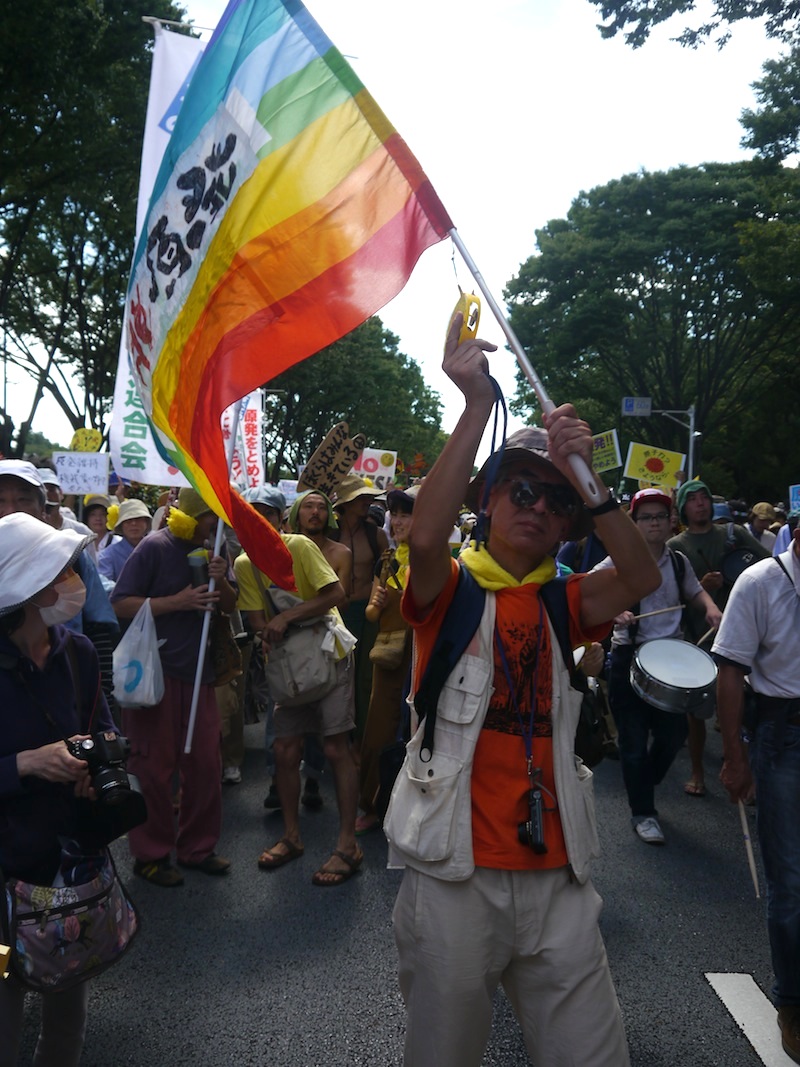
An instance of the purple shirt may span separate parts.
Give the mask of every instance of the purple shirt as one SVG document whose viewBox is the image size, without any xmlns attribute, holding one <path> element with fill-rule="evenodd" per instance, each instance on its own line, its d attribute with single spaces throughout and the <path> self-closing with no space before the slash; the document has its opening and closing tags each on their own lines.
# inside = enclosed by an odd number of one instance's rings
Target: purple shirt
<svg viewBox="0 0 800 1067">
<path fill-rule="evenodd" d="M 192 542 L 176 538 L 167 528 L 144 537 L 133 551 L 121 572 L 111 596 L 112 604 L 129 596 L 154 598 L 175 595 L 191 583 L 191 570 L 186 556 L 198 546 Z M 159 648 L 164 675 L 189 682 L 194 680 L 199 651 L 203 618 L 201 613 L 193 609 L 188 611 L 177 611 L 155 616 L 155 621 L 158 639 L 165 641 Z M 202 678 L 203 683 L 211 684 L 213 674 L 208 655 L 205 661 Z M 233 575 L 229 566 L 228 581 L 234 585 Z"/>
</svg>

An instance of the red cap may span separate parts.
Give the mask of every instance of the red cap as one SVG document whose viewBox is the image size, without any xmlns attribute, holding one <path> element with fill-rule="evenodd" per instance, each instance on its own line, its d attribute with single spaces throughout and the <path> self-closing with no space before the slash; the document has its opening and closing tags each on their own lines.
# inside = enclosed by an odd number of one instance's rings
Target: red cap
<svg viewBox="0 0 800 1067">
<path fill-rule="evenodd" d="M 651 502 L 654 503 L 662 503 L 670 512 L 673 505 L 671 496 L 658 487 L 650 487 L 639 491 L 633 496 L 630 506 L 630 516 L 635 519 L 636 510 L 641 503 Z"/>
</svg>

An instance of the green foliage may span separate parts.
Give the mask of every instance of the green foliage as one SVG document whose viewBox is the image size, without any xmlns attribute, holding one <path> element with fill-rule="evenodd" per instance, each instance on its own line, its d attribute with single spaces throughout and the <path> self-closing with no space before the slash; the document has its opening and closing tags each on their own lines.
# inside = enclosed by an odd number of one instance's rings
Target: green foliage
<svg viewBox="0 0 800 1067">
<path fill-rule="evenodd" d="M 441 401 L 425 383 L 417 363 L 398 351 L 398 338 L 384 328 L 380 319 L 375 315 L 344 338 L 267 383 L 268 405 L 267 457 L 272 457 L 269 478 L 296 476 L 297 465 L 305 463 L 333 425 L 342 420 L 348 423 L 351 434 L 364 433 L 368 446 L 396 450 L 407 463 L 419 451 L 432 463 L 441 450 L 445 439 L 441 429 Z"/>
<path fill-rule="evenodd" d="M 768 35 L 788 43 L 797 39 L 800 14 L 800 2 L 795 0 L 714 0 L 712 9 L 707 19 L 685 29 L 675 40 L 684 46 L 695 47 L 714 35 L 717 43 L 721 48 L 731 36 L 731 28 L 735 23 L 747 19 L 763 19 Z M 651 30 L 677 14 L 684 14 L 695 11 L 697 0 L 590 0 L 600 10 L 603 21 L 598 28 L 604 38 L 614 37 L 618 33 L 623 33 L 625 42 L 634 48 L 641 47 L 649 37 Z"/>
<path fill-rule="evenodd" d="M 632 174 L 577 196 L 566 219 L 553 220 L 536 233 L 539 254 L 530 258 L 507 288 L 511 322 L 555 402 L 570 400 L 598 431 L 617 426 L 631 439 L 687 451 L 687 432 L 661 415 L 645 420 L 619 419 L 622 396 L 651 396 L 654 409 L 685 411 L 694 402 L 698 430 L 704 434 L 704 457 L 712 458 L 716 447 L 731 480 L 742 481 L 741 466 L 730 451 L 745 415 L 763 411 L 777 388 L 795 395 L 793 366 L 800 333 L 799 281 L 800 173 L 745 163 L 682 167 L 668 172 Z M 519 374 L 520 391 L 512 409 L 523 414 L 534 402 L 528 385 Z M 775 478 L 782 481 L 788 457 Z"/>
<path fill-rule="evenodd" d="M 31 6 L 5 4 L 0 11 L 0 261 L 0 321 L 6 333 L 8 358 L 36 381 L 38 389 L 31 413 L 19 432 L 15 448 L 21 455 L 32 416 L 44 390 L 50 392 L 74 427 L 100 426 L 111 400 L 125 289 L 133 242 L 141 141 L 148 92 L 152 30 L 140 20 L 144 14 L 176 20 L 183 11 L 169 0 L 135 0 L 105 5 L 95 0 L 43 0 Z M 66 370 L 76 379 L 82 396 L 75 396 Z"/>
<path fill-rule="evenodd" d="M 744 109 L 739 121 L 747 132 L 741 146 L 753 149 L 763 158 L 778 162 L 797 152 L 800 147 L 800 52 L 794 47 L 789 54 L 777 60 L 771 60 L 763 63 L 764 76 L 752 85 L 760 107 L 756 110 Z"/>
</svg>

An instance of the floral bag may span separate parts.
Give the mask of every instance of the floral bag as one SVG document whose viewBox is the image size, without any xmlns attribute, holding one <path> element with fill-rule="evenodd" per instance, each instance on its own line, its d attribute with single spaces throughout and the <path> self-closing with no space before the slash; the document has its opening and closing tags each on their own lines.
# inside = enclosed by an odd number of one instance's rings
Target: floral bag
<svg viewBox="0 0 800 1067">
<path fill-rule="evenodd" d="M 110 852 L 106 851 L 99 872 L 91 880 L 79 885 L 41 886 L 14 879 L 4 882 L 5 907 L 0 908 L 4 938 L 11 949 L 10 965 L 12 973 L 26 987 L 37 992 L 60 992 L 100 973 L 119 961 L 130 946 L 139 928 L 139 918 L 134 905 L 118 877 Z"/>
</svg>

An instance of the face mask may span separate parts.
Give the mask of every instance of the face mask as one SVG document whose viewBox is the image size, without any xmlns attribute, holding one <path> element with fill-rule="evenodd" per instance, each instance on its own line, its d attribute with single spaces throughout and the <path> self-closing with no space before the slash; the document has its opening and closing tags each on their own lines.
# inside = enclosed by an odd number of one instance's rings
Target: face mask
<svg viewBox="0 0 800 1067">
<path fill-rule="evenodd" d="M 86 600 L 86 587 L 78 575 L 74 574 L 64 579 L 54 586 L 57 593 L 57 600 L 53 605 L 46 607 L 39 607 L 40 615 L 46 626 L 50 626 L 72 620 L 82 609 Z"/>
</svg>

